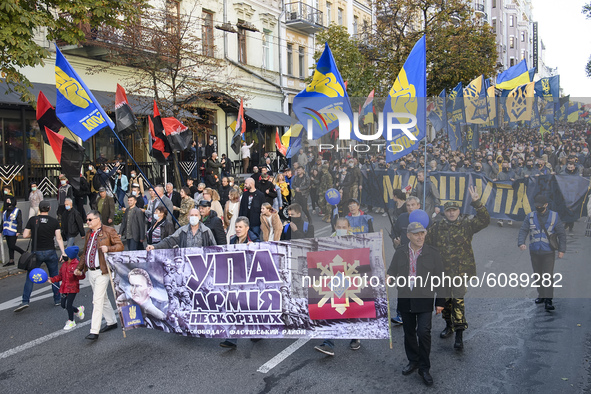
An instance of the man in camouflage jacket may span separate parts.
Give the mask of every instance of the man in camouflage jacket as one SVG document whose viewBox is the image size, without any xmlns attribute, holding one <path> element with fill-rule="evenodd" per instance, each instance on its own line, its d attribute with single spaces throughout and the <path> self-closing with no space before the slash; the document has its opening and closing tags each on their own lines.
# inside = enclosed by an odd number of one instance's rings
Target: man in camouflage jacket
<svg viewBox="0 0 591 394">
<path fill-rule="evenodd" d="M 490 216 L 483 203 L 479 200 L 479 196 L 474 186 L 469 186 L 468 190 L 472 199 L 471 205 L 476 209 L 476 214 L 472 219 L 466 215 L 460 215 L 460 205 L 456 202 L 447 202 L 444 206 L 445 219 L 434 224 L 428 231 L 425 243 L 437 248 L 441 255 L 445 274 L 453 279 L 456 275 L 462 277 L 466 275 L 468 279 L 476 275 L 476 267 L 473 249 L 471 243 L 474 234 L 487 227 L 490 222 Z M 464 282 L 461 287 L 451 287 L 451 297 L 446 299 L 445 305 L 442 315 L 446 322 L 446 327 L 440 334 L 440 338 L 447 338 L 455 331 L 457 336 L 453 347 L 458 350 L 463 350 L 463 332 L 468 326 L 465 316 L 464 297 L 467 289 Z"/>
<path fill-rule="evenodd" d="M 318 189 L 319 199 L 318 197 L 319 204 L 323 214 L 323 221 L 330 222 L 331 218 L 332 208 L 327 202 L 325 196 L 326 191 L 334 186 L 334 182 L 331 174 L 330 174 L 328 165 L 324 164 L 326 165 L 322 165 L 321 170 L 320 183 Z"/>
</svg>

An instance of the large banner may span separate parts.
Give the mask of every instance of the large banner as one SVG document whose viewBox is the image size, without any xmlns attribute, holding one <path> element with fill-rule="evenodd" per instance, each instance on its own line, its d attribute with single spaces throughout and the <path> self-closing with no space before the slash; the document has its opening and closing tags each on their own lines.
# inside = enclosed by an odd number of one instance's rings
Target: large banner
<svg viewBox="0 0 591 394">
<path fill-rule="evenodd" d="M 385 281 L 383 241 L 381 232 L 351 236 L 219 246 L 214 247 L 122 252 L 108 255 L 107 259 L 113 271 L 116 301 L 125 329 L 144 327 L 187 336 L 214 338 L 297 338 L 301 337 L 389 339 L 388 305 Z"/>
<path fill-rule="evenodd" d="M 474 210 L 470 205 L 471 200 L 466 188 L 471 184 L 475 186 L 481 198 L 492 218 L 522 221 L 528 213 L 533 210 L 535 196 L 542 194 L 548 198 L 550 209 L 557 211 L 563 221 L 567 222 L 576 220 L 582 216 L 586 216 L 586 203 L 589 192 L 590 180 L 581 176 L 555 175 L 534 176 L 513 181 L 494 181 L 482 174 L 470 173 L 442 172 L 434 172 L 429 174 L 430 182 L 434 183 L 439 191 L 440 203 L 442 207 L 447 201 L 455 201 L 460 203 L 462 207 L 462 213 L 475 214 Z M 417 182 L 415 174 L 407 170 L 375 170 L 375 178 L 371 172 L 364 173 L 363 190 L 369 191 L 362 194 L 362 203 L 376 207 L 384 207 L 384 203 L 390 208 L 394 208 L 393 190 L 405 188 L 408 184 L 414 188 Z"/>
</svg>

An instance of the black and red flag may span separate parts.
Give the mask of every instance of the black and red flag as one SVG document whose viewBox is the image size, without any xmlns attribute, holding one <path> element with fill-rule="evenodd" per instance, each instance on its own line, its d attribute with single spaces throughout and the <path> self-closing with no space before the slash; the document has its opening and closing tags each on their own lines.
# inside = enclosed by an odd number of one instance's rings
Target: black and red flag
<svg viewBox="0 0 591 394">
<path fill-rule="evenodd" d="M 173 117 L 166 118 L 162 118 L 162 123 L 171 148 L 174 151 L 183 151 L 187 149 L 191 144 L 193 137 L 192 133 L 187 126 L 183 124 L 177 119 Z"/>
<path fill-rule="evenodd" d="M 57 117 L 55 111 L 55 109 L 50 103 L 44 94 L 40 91 L 38 95 L 36 113 L 36 117 L 43 139 L 46 144 L 50 144 L 45 130 L 46 127 L 55 132 L 58 133 L 62 127 L 65 127 Z"/>
<path fill-rule="evenodd" d="M 154 103 L 154 110 L 153 115 L 149 119 L 149 127 L 152 139 L 152 147 L 150 153 L 151 156 L 155 158 L 161 163 L 166 164 L 166 160 L 172 151 L 168 141 L 164 133 L 164 128 L 162 120 L 155 100 Z"/>
<path fill-rule="evenodd" d="M 126 93 L 123 87 L 118 84 L 117 85 L 115 105 L 116 125 L 116 133 L 117 131 L 122 138 L 133 134 L 137 129 L 136 124 L 137 120 L 130 107 L 127 98 Z"/>
<path fill-rule="evenodd" d="M 54 132 L 47 127 L 44 128 L 50 145 L 56 157 L 62 168 L 62 172 L 65 174 L 73 188 L 79 190 L 80 188 L 80 173 L 84 158 L 85 148 L 73 141 L 61 135 Z"/>
<path fill-rule="evenodd" d="M 244 140 L 244 134 L 246 130 L 246 125 L 244 117 L 244 112 L 243 101 L 241 98 L 240 106 L 238 114 L 238 117 L 236 121 L 235 132 L 232 139 L 231 146 L 234 152 L 237 154 L 240 152 L 241 140 Z"/>
<path fill-rule="evenodd" d="M 286 156 L 287 152 L 287 148 L 282 144 L 281 139 L 279 136 L 278 127 L 276 130 L 275 145 L 277 150 L 281 155 Z"/>
</svg>

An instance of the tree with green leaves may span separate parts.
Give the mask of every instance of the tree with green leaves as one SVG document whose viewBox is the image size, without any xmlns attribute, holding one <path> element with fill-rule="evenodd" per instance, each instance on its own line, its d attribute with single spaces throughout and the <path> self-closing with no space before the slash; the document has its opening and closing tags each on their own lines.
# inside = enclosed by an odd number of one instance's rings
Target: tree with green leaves
<svg viewBox="0 0 591 394">
<path fill-rule="evenodd" d="M 366 97 L 372 90 L 376 88 L 377 83 L 375 66 L 366 56 L 362 51 L 363 47 L 363 42 L 356 38 L 349 35 L 346 27 L 334 24 L 331 24 L 329 28 L 324 30 L 317 34 L 316 39 L 317 43 L 328 43 L 340 73 L 344 81 L 347 81 L 347 92 L 350 97 Z M 320 58 L 322 51 L 317 51 L 314 56 L 315 62 Z M 307 82 L 312 81 L 310 76 Z"/>
<path fill-rule="evenodd" d="M 21 71 L 25 67 L 35 67 L 44 64 L 45 59 L 50 58 L 50 51 L 44 46 L 44 41 L 53 42 L 58 41 L 74 45 L 84 41 L 89 30 L 99 26 L 109 26 L 115 28 L 120 28 L 135 21 L 148 7 L 148 0 L 142 0 L 1 0 L 0 5 L 0 46 L 2 50 L 0 56 L 0 76 L 4 78 L 10 89 L 19 93 L 25 102 L 35 103 L 35 98 L 27 90 L 33 85 Z"/>
<path fill-rule="evenodd" d="M 496 74 L 496 40 L 491 27 L 479 17 L 475 15 L 470 2 L 463 0 L 375 0 L 376 24 L 370 35 L 371 58 L 375 60 L 377 77 L 380 82 L 376 93 L 385 96 L 388 92 L 414 45 L 422 36 L 426 35 L 427 55 L 427 83 L 428 95 L 435 96 L 443 89 L 449 89 L 461 82 L 467 83 L 482 74 L 489 76 Z"/>
</svg>

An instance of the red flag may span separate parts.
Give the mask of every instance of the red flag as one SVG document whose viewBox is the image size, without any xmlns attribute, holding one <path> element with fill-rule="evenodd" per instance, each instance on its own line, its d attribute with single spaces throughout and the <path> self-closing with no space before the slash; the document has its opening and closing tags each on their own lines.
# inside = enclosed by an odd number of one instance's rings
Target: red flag
<svg viewBox="0 0 591 394">
<path fill-rule="evenodd" d="M 183 151 L 188 148 L 192 141 L 192 134 L 188 128 L 177 119 L 173 117 L 167 118 L 162 118 L 162 123 L 169 142 L 172 149 L 178 151 Z"/>
<path fill-rule="evenodd" d="M 231 146 L 235 153 L 238 154 L 240 151 L 240 139 L 244 140 L 244 134 L 246 130 L 246 125 L 244 115 L 243 100 L 241 99 L 239 111 L 237 119 L 236 124 L 235 132 L 232 139 Z"/>
<path fill-rule="evenodd" d="M 152 138 L 152 147 L 150 155 L 155 158 L 160 162 L 165 163 L 172 150 L 164 133 L 164 128 L 160 114 L 155 100 L 154 102 L 154 116 L 149 117 L 149 127 Z"/>
<path fill-rule="evenodd" d="M 278 129 L 276 131 L 275 143 L 276 147 L 280 154 L 281 154 L 284 156 L 286 156 L 287 150 L 287 148 L 283 145 L 279 136 Z"/>
<path fill-rule="evenodd" d="M 49 143 L 56 157 L 62 168 L 63 173 L 64 173 L 73 187 L 78 190 L 80 189 L 80 172 L 83 162 L 85 149 L 81 145 L 54 132 L 47 127 L 44 128 L 47 135 Z"/>
<path fill-rule="evenodd" d="M 363 275 L 372 276 L 369 248 L 361 249 L 335 250 L 307 253 L 308 274 L 311 279 L 311 286 L 308 290 L 308 303 L 310 320 L 318 320 L 364 318 L 373 318 L 377 316 L 374 296 L 371 286 L 364 286 Z"/>
<path fill-rule="evenodd" d="M 63 125 L 56 116 L 54 107 L 51 105 L 45 95 L 40 91 L 38 95 L 37 104 L 36 114 L 36 118 L 40 128 L 44 142 L 49 145 L 49 141 L 45 131 L 46 127 L 58 134 Z"/>
<path fill-rule="evenodd" d="M 116 126 L 116 130 L 122 137 L 133 134 L 137 129 L 136 124 L 137 120 L 132 111 L 127 99 L 125 91 L 121 85 L 117 84 L 116 97 L 115 104 Z"/>
</svg>

